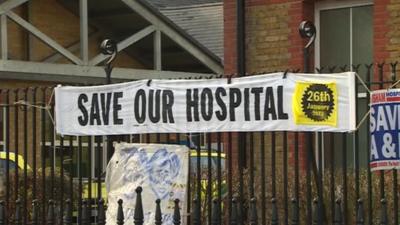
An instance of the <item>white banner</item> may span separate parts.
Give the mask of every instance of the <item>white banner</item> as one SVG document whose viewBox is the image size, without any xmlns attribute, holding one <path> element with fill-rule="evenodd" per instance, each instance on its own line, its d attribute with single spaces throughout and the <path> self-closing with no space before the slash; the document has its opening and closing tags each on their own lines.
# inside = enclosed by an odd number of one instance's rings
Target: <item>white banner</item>
<svg viewBox="0 0 400 225">
<path fill-rule="evenodd" d="M 136 200 L 136 188 L 140 186 L 143 188 L 142 194 L 144 218 L 144 225 L 153 225 L 154 223 L 156 205 L 155 200 L 161 199 L 161 208 L 163 219 L 163 224 L 172 225 L 172 220 L 174 208 L 174 200 L 179 198 L 180 202 L 181 212 L 186 212 L 187 198 L 189 151 L 185 146 L 179 145 L 143 144 L 133 144 L 121 143 L 115 145 L 115 152 L 107 167 L 106 176 L 106 186 L 108 194 L 108 207 L 106 212 L 107 224 L 117 224 L 118 199 L 122 199 L 125 225 L 133 225 L 134 218 L 134 211 Z M 182 220 L 183 224 L 186 220 Z"/>
<path fill-rule="evenodd" d="M 354 131 L 356 127 L 355 120 L 355 76 L 353 72 L 332 74 L 289 74 L 283 79 L 283 73 L 278 73 L 236 78 L 229 84 L 226 79 L 182 80 L 144 80 L 110 85 L 82 87 L 57 87 L 55 91 L 56 107 L 56 127 L 58 133 L 68 135 L 109 135 L 143 133 L 178 133 L 201 132 L 246 131 L 322 131 L 343 132 Z"/>
</svg>

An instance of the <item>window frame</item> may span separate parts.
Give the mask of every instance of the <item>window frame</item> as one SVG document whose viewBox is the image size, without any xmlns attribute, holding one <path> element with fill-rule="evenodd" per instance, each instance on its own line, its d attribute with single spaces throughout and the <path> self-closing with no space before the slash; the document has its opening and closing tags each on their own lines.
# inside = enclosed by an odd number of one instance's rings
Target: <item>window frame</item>
<svg viewBox="0 0 400 225">
<path fill-rule="evenodd" d="M 321 11 L 328 10 L 348 8 L 358 7 L 365 6 L 373 6 L 373 0 L 353 0 L 349 1 L 330 1 L 316 2 L 314 6 L 314 23 L 317 31 L 316 33 L 316 37 L 314 45 L 314 62 L 315 68 L 320 68 L 320 15 Z M 325 159 L 325 154 L 324 132 L 322 132 L 320 140 L 322 141 L 321 145 L 318 145 L 318 139 L 316 136 L 314 140 L 316 148 L 314 149 L 315 159 L 319 158 L 318 153 L 318 146 L 322 146 L 322 159 Z M 352 42 L 351 40 L 352 36 L 350 31 L 350 40 L 349 38 L 350 45 L 350 60 L 352 60 Z M 366 98 L 366 93 L 357 93 L 357 98 Z M 325 160 L 322 160 L 322 171 L 325 167 Z M 354 68 L 350 67 L 350 71 Z M 349 27 L 352 29 L 352 26 Z M 354 152 L 354 147 L 353 150 Z"/>
<path fill-rule="evenodd" d="M 317 2 L 315 3 L 314 12 L 314 21 L 317 32 L 316 33 L 316 37 L 314 47 L 315 48 L 314 61 L 315 67 L 318 68 L 320 67 L 320 15 L 321 11 L 326 10 L 357 7 L 362 6 L 373 6 L 373 0 L 353 0 L 349 1 L 329 1 Z M 352 42 L 350 40 L 350 46 L 352 46 Z M 351 54 L 350 60 L 351 58 L 352 60 L 352 54 L 350 53 Z M 352 49 L 353 48 L 350 48 L 351 53 Z M 350 28 L 351 30 L 351 25 Z M 351 34 L 350 37 L 351 39 Z"/>
</svg>

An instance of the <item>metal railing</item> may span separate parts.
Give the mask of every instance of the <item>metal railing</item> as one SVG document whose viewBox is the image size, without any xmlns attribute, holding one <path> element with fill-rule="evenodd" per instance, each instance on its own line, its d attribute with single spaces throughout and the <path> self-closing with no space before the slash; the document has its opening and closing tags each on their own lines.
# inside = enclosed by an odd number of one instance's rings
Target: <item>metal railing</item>
<svg viewBox="0 0 400 225">
<path fill-rule="evenodd" d="M 65 202 L 65 209 L 63 213 L 56 215 L 55 205 L 53 200 L 49 200 L 47 206 L 46 223 L 47 225 L 62 224 L 69 225 L 77 223 L 73 218 L 73 206 L 69 198 Z M 134 211 L 134 225 L 143 225 L 144 221 L 143 205 L 142 200 L 142 188 L 138 187 L 136 190 L 136 199 Z M 93 223 L 88 201 L 84 200 L 82 206 L 82 219 L 80 224 L 88 225 Z M 15 203 L 15 209 L 14 218 L 11 219 L 15 225 L 21 225 L 23 220 L 21 201 L 17 200 Z M 39 224 L 39 211 L 40 206 L 37 200 L 32 201 L 32 212 L 30 220 L 30 224 L 35 225 Z M 98 204 L 96 224 L 106 224 L 106 216 L 105 212 L 104 201 L 100 200 Z M 157 225 L 163 224 L 162 217 L 162 213 L 160 205 L 161 202 L 158 198 L 155 203 L 155 212 L 154 223 Z M 181 221 L 180 208 L 179 204 L 180 200 L 176 198 L 174 208 L 173 219 L 172 221 L 174 225 L 180 225 Z M 124 225 L 124 219 L 123 200 L 118 200 L 118 207 L 116 220 L 118 225 Z M 6 212 L 5 210 L 4 201 L 0 201 L 0 224 L 7 224 Z"/>
<path fill-rule="evenodd" d="M 152 134 L 113 136 L 113 142 L 180 144 L 186 145 L 192 149 L 192 164 L 189 168 L 188 198 L 180 200 L 186 204 L 187 211 L 182 213 L 182 221 L 198 225 L 207 224 L 327 224 L 399 224 L 399 194 L 398 171 L 371 172 L 369 168 L 369 125 L 363 124 L 358 131 L 352 134 L 289 132 L 252 132 L 242 133 L 244 143 L 238 144 L 238 133 L 174 134 Z M 29 89 L 1 90 L 1 133 L 2 149 L 6 154 L 3 170 L 4 186 L 0 215 L 0 224 L 38 224 L 71 223 L 60 219 L 63 211 L 76 211 L 76 221 L 71 222 L 87 223 L 87 211 L 99 217 L 90 223 L 102 224 L 101 212 L 92 213 L 104 209 L 103 182 L 102 175 L 107 158 L 107 139 L 101 136 L 89 137 L 58 136 L 54 134 L 52 88 L 27 88 Z M 391 64 L 355 65 L 351 68 L 362 76 L 369 89 L 387 88 L 397 80 L 396 62 Z M 356 88 L 359 97 L 357 101 L 358 111 L 357 122 L 360 122 L 363 114 L 369 108 L 369 94 L 359 81 Z M 347 71 L 349 67 L 341 66 L 315 70 L 319 72 L 336 72 Z M 22 155 L 23 162 L 17 157 L 12 161 L 12 154 Z"/>
</svg>

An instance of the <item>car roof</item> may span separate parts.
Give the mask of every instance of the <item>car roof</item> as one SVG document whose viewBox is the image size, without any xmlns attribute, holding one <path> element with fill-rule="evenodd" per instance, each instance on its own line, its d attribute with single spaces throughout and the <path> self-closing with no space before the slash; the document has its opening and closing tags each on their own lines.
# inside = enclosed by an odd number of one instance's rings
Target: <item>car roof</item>
<svg viewBox="0 0 400 225">
<path fill-rule="evenodd" d="M 16 154 L 18 157 L 17 156 L 18 162 L 18 167 L 21 169 L 23 169 L 25 165 L 25 161 L 23 157 L 24 156 L 18 155 L 13 152 L 8 152 L 8 157 L 9 161 L 16 163 Z M 1 151 L 0 154 L 0 159 L 2 159 L 6 160 L 7 158 L 7 152 L 3 151 Z M 31 168 L 27 163 L 27 169 L 30 170 Z"/>
</svg>

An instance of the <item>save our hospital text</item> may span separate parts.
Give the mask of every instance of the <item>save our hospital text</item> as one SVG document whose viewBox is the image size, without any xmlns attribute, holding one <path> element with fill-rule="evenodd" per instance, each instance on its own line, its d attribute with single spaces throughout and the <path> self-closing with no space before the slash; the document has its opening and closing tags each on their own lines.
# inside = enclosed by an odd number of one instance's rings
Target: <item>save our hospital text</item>
<svg viewBox="0 0 400 225">
<path fill-rule="evenodd" d="M 215 118 L 219 121 L 236 121 L 240 117 L 245 121 L 288 120 L 288 113 L 284 111 L 283 105 L 283 86 L 277 86 L 273 87 L 229 88 L 217 87 L 216 89 L 204 88 L 196 88 L 186 89 L 185 100 L 186 122 L 210 121 Z M 124 96 L 124 92 L 102 92 L 89 94 L 85 93 L 78 94 L 77 103 L 79 114 L 77 120 L 80 126 L 119 125 L 124 125 L 124 119 L 121 114 L 125 105 L 121 103 L 121 99 L 129 97 L 133 102 L 133 111 L 132 115 L 134 119 L 138 124 L 149 123 L 162 123 L 175 124 L 174 105 L 176 101 L 174 92 L 172 90 L 150 89 L 151 90 L 138 89 L 133 96 Z"/>
<path fill-rule="evenodd" d="M 232 132 L 257 131 L 319 131 L 346 132 L 355 130 L 355 122 L 354 99 L 355 93 L 353 72 L 330 75 L 293 74 L 289 72 L 284 79 L 282 73 L 276 73 L 236 78 L 229 82 L 224 79 L 176 80 L 141 80 L 115 84 L 84 87 L 60 86 L 55 89 L 56 108 L 55 112 L 56 132 L 65 135 L 110 135 L 156 133 Z M 319 87 L 308 91 L 307 87 Z M 305 95 L 307 104 L 302 104 Z M 326 91 L 325 86 L 333 92 Z"/>
</svg>

